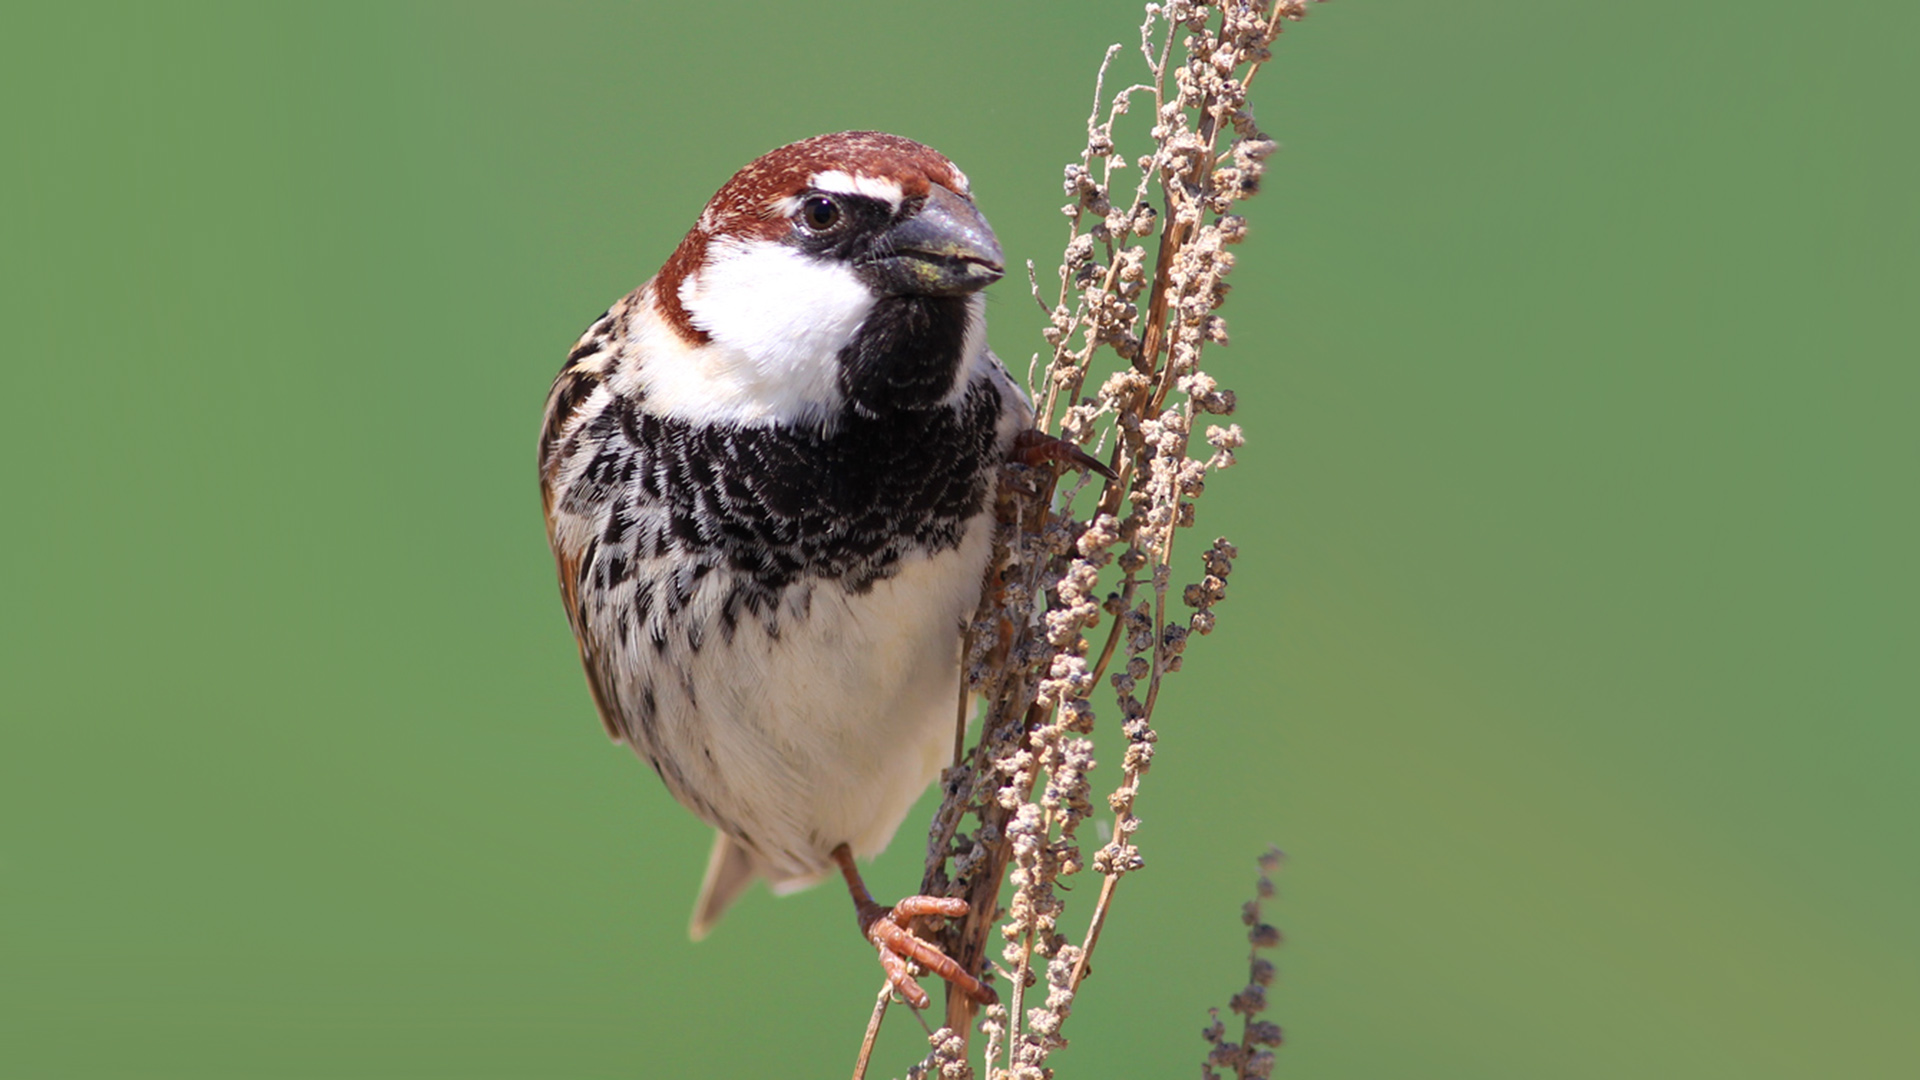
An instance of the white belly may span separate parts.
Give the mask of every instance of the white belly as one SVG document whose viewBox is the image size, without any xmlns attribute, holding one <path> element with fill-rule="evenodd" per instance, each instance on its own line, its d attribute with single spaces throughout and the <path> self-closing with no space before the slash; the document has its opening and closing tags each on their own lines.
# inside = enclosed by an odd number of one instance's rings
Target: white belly
<svg viewBox="0 0 1920 1080">
<path fill-rule="evenodd" d="M 649 745 L 635 748 L 672 764 L 661 772 L 681 802 L 761 855 L 775 886 L 804 884 L 829 868 L 828 852 L 845 842 L 861 857 L 882 851 L 917 797 L 949 761 L 957 707 L 962 628 L 976 605 L 990 542 L 990 520 L 983 514 L 970 522 L 961 547 L 932 556 L 908 555 L 896 574 L 857 596 L 832 583 L 815 583 L 803 614 L 789 601 L 773 637 L 760 619 L 742 619 L 730 643 L 712 631 L 696 652 L 677 636 L 663 654 L 642 643 L 632 658 L 649 671 L 658 704 Z M 713 571 L 681 619 L 718 620 L 717 607 L 728 590 L 727 571 Z"/>
</svg>

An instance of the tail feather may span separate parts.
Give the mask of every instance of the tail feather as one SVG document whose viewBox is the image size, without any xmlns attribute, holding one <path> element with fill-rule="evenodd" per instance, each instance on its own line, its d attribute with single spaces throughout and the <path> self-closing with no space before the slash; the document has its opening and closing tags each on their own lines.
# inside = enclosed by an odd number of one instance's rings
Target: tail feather
<svg viewBox="0 0 1920 1080">
<path fill-rule="evenodd" d="M 716 832 L 715 840 L 689 928 L 690 936 L 695 942 L 703 939 L 740 894 L 762 873 L 752 853 L 724 833 Z"/>
</svg>

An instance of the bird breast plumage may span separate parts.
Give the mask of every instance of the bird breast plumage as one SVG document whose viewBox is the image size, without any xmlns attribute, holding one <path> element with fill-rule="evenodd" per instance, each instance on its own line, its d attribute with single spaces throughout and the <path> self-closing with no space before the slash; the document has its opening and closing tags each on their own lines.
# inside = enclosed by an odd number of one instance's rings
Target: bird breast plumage
<svg viewBox="0 0 1920 1080">
<path fill-rule="evenodd" d="M 878 415 L 846 410 L 830 421 L 738 423 L 650 408 L 640 346 L 660 335 L 643 289 L 589 328 L 554 388 L 542 455 L 550 534 L 591 689 L 611 732 L 651 763 L 678 800 L 749 851 L 776 887 L 805 885 L 830 867 L 829 852 L 842 842 L 863 856 L 879 852 L 950 753 L 958 696 L 962 628 L 976 603 L 991 543 L 991 486 L 1014 432 L 1027 424 L 1027 403 L 975 332 L 949 406 Z"/>
<path fill-rule="evenodd" d="M 742 620 L 730 636 L 721 633 L 723 599 L 743 584 L 740 573 L 716 569 L 680 616 L 688 625 L 708 628 L 698 649 L 688 634 L 671 634 L 664 649 L 637 640 L 611 658 L 649 700 L 641 704 L 623 692 L 620 713 L 627 742 L 657 767 L 672 793 L 704 819 L 754 852 L 775 886 L 804 884 L 828 868 L 828 851 L 845 841 L 862 857 L 883 850 L 903 816 L 950 755 L 958 694 L 960 629 L 975 602 L 990 540 L 990 522 L 971 520 L 957 548 L 905 557 L 895 573 L 859 593 L 833 581 L 795 582 L 779 599 L 779 618 Z M 617 640 L 619 621 L 634 615 L 615 602 L 593 615 L 593 637 Z M 660 560 L 643 572 L 657 590 L 673 568 Z"/>
</svg>

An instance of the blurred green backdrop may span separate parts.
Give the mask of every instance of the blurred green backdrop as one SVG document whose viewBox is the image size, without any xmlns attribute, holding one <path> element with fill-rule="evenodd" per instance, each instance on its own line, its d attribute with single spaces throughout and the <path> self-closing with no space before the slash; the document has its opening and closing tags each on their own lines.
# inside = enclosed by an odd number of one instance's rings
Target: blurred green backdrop
<svg viewBox="0 0 1920 1080">
<path fill-rule="evenodd" d="M 1134 4 L 617 4 L 15 5 L 0 36 L 5 136 L 0 609 L 0 1074 L 10 1077 L 846 1075 L 877 978 L 837 889 L 776 901 L 758 891 L 702 946 L 683 933 L 709 836 L 595 722 L 554 592 L 533 483 L 532 442 L 548 381 L 583 324 L 652 271 L 724 177 L 769 146 L 826 130 L 875 126 L 929 141 L 963 164 L 1014 259 L 1057 254 L 1060 164 L 1075 151 L 1101 49 L 1136 37 Z M 1916 8 L 1900 3 L 1621 5 L 1350 0 L 1287 33 L 1256 104 L 1285 149 L 1256 201 L 1218 370 L 1243 401 L 1244 466 L 1211 486 L 1199 532 L 1240 542 L 1235 593 L 1166 700 L 1163 751 L 1142 804 L 1150 872 L 1128 879 L 1057 1066 L 1064 1077 L 1194 1075 L 1205 1016 L 1245 979 L 1238 911 L 1264 844 L 1283 845 L 1280 1075 L 1304 1077 L 1909 1077 L 1920 1046 L 1920 802 L 1913 311 L 1920 300 L 1920 158 L 1914 138 Z M 1016 280 L 995 289 L 993 342 L 1023 370 L 1040 321 Z M 872 876 L 882 894 L 911 887 L 921 847 L 911 822 Z M 893 1017 L 877 1071 L 897 1075 L 925 1045 L 905 1014 Z"/>
</svg>

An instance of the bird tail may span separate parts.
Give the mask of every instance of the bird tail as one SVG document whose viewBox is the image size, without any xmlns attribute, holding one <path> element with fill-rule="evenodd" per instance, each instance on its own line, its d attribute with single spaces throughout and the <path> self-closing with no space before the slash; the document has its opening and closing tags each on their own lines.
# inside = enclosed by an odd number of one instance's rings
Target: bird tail
<svg viewBox="0 0 1920 1080">
<path fill-rule="evenodd" d="M 820 882 L 827 874 L 826 870 L 814 873 L 801 872 L 782 876 L 769 867 L 744 845 L 722 832 L 717 833 L 689 928 L 690 938 L 695 941 L 702 940 L 739 896 L 758 878 L 768 878 L 770 890 L 777 896 L 784 896 L 810 887 Z"/>
<path fill-rule="evenodd" d="M 752 852 L 723 832 L 716 832 L 715 840 L 693 913 L 689 930 L 691 939 L 697 941 L 703 939 L 740 894 L 762 873 Z"/>
</svg>

